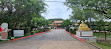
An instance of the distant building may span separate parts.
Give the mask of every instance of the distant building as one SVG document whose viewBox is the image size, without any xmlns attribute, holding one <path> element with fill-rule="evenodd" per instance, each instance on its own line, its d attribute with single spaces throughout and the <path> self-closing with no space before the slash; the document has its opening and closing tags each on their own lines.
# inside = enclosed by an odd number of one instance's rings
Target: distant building
<svg viewBox="0 0 111 49">
<path fill-rule="evenodd" d="M 63 21 L 54 21 L 51 25 L 50 23 L 51 27 L 56 28 L 60 28 L 61 25 Z"/>
</svg>

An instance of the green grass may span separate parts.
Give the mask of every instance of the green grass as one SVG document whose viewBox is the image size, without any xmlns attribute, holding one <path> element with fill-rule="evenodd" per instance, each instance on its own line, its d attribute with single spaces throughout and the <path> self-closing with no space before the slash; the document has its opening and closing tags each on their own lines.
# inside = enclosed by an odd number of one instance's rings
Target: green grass
<svg viewBox="0 0 111 49">
<path fill-rule="evenodd" d="M 20 36 L 22 37 L 14 37 L 14 39 L 20 38 L 25 36 Z"/>
<path fill-rule="evenodd" d="M 103 49 L 111 49 L 111 44 L 108 43 L 110 42 L 105 42 L 101 43 L 92 43 L 99 47 Z"/>
<path fill-rule="evenodd" d="M 98 43 L 92 43 L 99 47 L 103 49 L 111 49 L 111 43 L 110 45 L 111 41 L 107 41 L 103 40 Z M 94 33 L 94 37 L 95 36 L 99 38 L 105 38 L 105 33 Z M 111 33 L 110 35 L 106 35 L 106 38 L 111 38 Z M 107 34 L 109 34 L 108 32 Z"/>
<path fill-rule="evenodd" d="M 31 35 L 31 33 L 26 33 L 25 36 L 27 36 Z"/>
<path fill-rule="evenodd" d="M 105 33 L 94 33 L 94 37 L 95 36 L 99 38 L 105 38 Z M 107 38 L 111 38 L 111 33 L 110 35 L 106 35 Z M 107 34 L 108 34 L 108 33 L 107 32 Z"/>
<path fill-rule="evenodd" d="M 0 42 L 7 41 L 9 40 L 0 40 Z"/>
</svg>

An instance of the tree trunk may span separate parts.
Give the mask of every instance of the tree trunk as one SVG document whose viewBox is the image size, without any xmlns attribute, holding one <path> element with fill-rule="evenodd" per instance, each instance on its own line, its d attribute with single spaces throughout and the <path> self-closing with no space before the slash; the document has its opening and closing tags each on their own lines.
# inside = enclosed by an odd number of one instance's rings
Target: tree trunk
<svg viewBox="0 0 111 49">
<path fill-rule="evenodd" d="M 89 18 L 90 20 L 90 24 L 89 24 L 91 29 L 92 29 L 91 25 L 92 23 L 91 22 L 91 18 Z"/>
</svg>

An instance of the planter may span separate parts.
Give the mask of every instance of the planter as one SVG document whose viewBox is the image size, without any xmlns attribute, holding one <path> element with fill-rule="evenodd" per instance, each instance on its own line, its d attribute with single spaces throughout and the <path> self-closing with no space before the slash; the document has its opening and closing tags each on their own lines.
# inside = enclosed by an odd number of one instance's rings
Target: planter
<svg viewBox="0 0 111 49">
<path fill-rule="evenodd" d="M 24 30 L 14 30 L 13 29 L 14 37 L 19 37 L 24 36 Z"/>
</svg>

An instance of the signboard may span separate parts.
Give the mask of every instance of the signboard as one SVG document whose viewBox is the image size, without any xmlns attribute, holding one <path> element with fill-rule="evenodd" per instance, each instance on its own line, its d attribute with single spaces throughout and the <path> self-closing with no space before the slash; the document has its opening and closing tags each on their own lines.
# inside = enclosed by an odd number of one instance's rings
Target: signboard
<svg viewBox="0 0 111 49">
<path fill-rule="evenodd" d="M 19 37 L 24 36 L 24 30 L 13 30 L 14 34 L 14 37 Z"/>
<path fill-rule="evenodd" d="M 81 34 L 81 36 L 93 36 L 93 31 L 83 31 Z"/>
<path fill-rule="evenodd" d="M 76 31 L 76 36 L 85 37 L 92 37 L 93 35 L 93 31 Z"/>
</svg>

